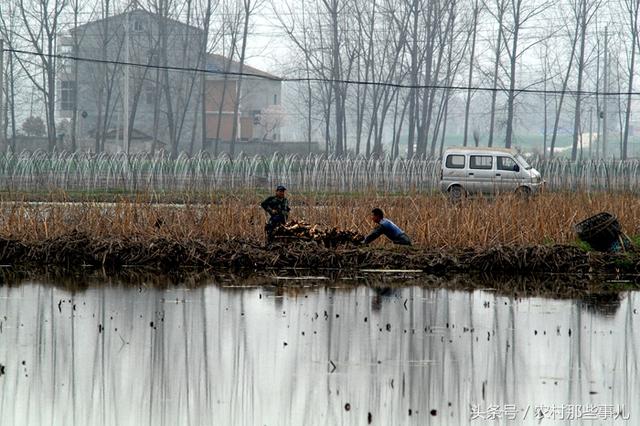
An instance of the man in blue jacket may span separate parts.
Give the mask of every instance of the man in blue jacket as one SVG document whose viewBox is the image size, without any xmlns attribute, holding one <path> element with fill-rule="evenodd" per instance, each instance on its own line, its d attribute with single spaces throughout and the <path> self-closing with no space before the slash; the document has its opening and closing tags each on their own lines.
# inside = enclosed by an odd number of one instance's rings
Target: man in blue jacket
<svg viewBox="0 0 640 426">
<path fill-rule="evenodd" d="M 376 239 L 383 234 L 389 238 L 394 244 L 405 245 L 410 245 L 412 244 L 410 239 L 405 232 L 390 220 L 384 218 L 384 214 L 382 210 L 378 208 L 374 208 L 371 213 L 371 220 L 378 225 L 376 227 L 369 235 L 367 235 L 363 241 L 364 244 L 368 244 Z"/>
</svg>

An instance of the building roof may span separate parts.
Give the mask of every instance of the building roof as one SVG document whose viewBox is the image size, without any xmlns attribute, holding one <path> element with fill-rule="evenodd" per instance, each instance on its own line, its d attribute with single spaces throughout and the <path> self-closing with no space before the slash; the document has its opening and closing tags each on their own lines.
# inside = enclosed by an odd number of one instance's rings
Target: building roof
<svg viewBox="0 0 640 426">
<path fill-rule="evenodd" d="M 236 61 L 232 60 L 229 67 L 229 58 L 216 54 L 209 54 L 207 60 L 207 70 L 215 72 L 223 73 L 228 70 L 232 73 L 238 73 L 240 69 L 240 63 Z M 243 74 L 249 74 L 253 76 L 263 77 L 272 80 L 281 80 L 281 78 L 272 74 L 250 66 L 245 63 L 243 66 Z M 232 74 L 227 78 L 234 79 L 238 76 Z"/>
<path fill-rule="evenodd" d="M 123 127 L 119 127 L 115 128 L 110 128 L 105 132 L 104 137 L 106 139 L 118 139 L 122 140 L 124 136 L 124 131 Z M 129 140 L 152 140 L 153 138 L 149 135 L 139 130 L 134 128 L 129 136 Z M 88 135 L 95 136 L 96 128 L 89 130 Z"/>
<path fill-rule="evenodd" d="M 128 14 L 135 15 L 144 15 L 158 20 L 161 19 L 165 19 L 169 23 L 176 25 L 183 26 L 195 31 L 204 32 L 204 30 L 195 26 L 187 24 L 175 19 L 164 17 L 156 13 L 151 12 L 143 9 L 133 9 L 117 14 L 78 25 L 74 30 L 79 30 L 87 27 L 95 25 L 108 20 L 113 20 L 119 18 Z M 71 28 L 71 32 L 75 31 Z"/>
</svg>

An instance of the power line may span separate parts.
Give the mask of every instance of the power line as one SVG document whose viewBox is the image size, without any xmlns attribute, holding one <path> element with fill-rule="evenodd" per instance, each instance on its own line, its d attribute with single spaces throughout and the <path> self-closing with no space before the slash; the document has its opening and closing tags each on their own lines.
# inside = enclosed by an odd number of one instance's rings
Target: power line
<svg viewBox="0 0 640 426">
<path fill-rule="evenodd" d="M 130 66 L 153 69 L 186 72 L 193 72 L 209 74 L 253 77 L 275 81 L 286 81 L 285 79 L 278 77 L 262 74 L 247 72 L 222 71 L 189 67 L 168 66 L 121 61 L 107 60 L 92 58 L 84 58 L 75 56 L 55 54 L 49 54 L 18 49 L 3 49 L 4 52 L 8 52 L 16 54 L 22 54 L 56 59 L 95 63 L 110 65 L 115 65 Z"/>
<path fill-rule="evenodd" d="M 163 70 L 209 74 L 225 76 L 248 77 L 278 82 L 309 82 L 339 84 L 384 87 L 403 89 L 432 89 L 439 90 L 497 92 L 509 92 L 509 89 L 476 86 L 446 85 L 433 84 L 427 85 L 414 85 L 399 83 L 368 81 L 348 79 L 336 79 L 316 77 L 277 77 L 265 73 L 222 71 L 190 67 L 169 66 L 120 61 L 85 58 L 75 56 L 43 53 L 9 48 L 2 51 L 17 54 L 21 54 L 65 60 L 69 60 L 110 65 L 130 66 Z M 608 92 L 581 90 L 550 90 L 526 88 L 517 88 L 512 91 L 517 94 L 541 94 L 556 95 L 607 96 L 638 96 L 640 92 L 626 92 L 622 91 L 614 92 Z"/>
</svg>

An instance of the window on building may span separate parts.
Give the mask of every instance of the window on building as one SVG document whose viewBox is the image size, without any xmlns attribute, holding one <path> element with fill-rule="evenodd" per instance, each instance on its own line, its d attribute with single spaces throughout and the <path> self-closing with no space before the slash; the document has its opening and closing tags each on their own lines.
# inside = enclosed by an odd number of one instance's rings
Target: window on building
<svg viewBox="0 0 640 426">
<path fill-rule="evenodd" d="M 58 47 L 58 52 L 63 58 L 60 59 L 63 74 L 64 73 L 69 73 L 72 71 L 72 67 L 73 61 L 69 59 L 63 57 L 67 57 L 74 56 L 74 46 L 70 44 L 63 44 Z"/>
<path fill-rule="evenodd" d="M 134 22 L 133 29 L 136 32 L 142 32 L 144 29 L 143 23 L 139 20 L 135 20 Z"/>
<path fill-rule="evenodd" d="M 58 49 L 60 55 L 69 56 L 73 54 L 73 51 L 74 49 L 72 44 L 61 44 Z"/>
<path fill-rule="evenodd" d="M 278 95 L 276 94 L 274 94 L 273 99 L 273 104 L 276 105 L 278 104 Z"/>
<path fill-rule="evenodd" d="M 73 81 L 61 81 L 60 103 L 61 101 L 60 107 L 62 111 L 72 111 L 74 106 L 75 90 L 75 86 Z"/>
</svg>

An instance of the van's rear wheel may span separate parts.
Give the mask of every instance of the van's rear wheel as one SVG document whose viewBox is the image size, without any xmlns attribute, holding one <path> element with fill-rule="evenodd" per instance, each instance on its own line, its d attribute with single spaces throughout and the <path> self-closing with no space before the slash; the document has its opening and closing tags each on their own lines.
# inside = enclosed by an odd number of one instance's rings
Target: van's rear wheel
<svg viewBox="0 0 640 426">
<path fill-rule="evenodd" d="M 529 198 L 531 194 L 531 190 L 530 188 L 525 186 L 521 186 L 516 189 L 515 193 L 517 197 L 524 200 L 529 199 Z"/>
<path fill-rule="evenodd" d="M 449 189 L 449 197 L 450 201 L 454 202 L 458 202 L 462 200 L 466 195 L 465 191 L 462 187 L 458 185 L 455 185 L 450 188 Z"/>
</svg>

